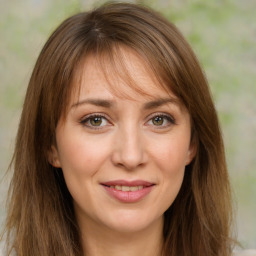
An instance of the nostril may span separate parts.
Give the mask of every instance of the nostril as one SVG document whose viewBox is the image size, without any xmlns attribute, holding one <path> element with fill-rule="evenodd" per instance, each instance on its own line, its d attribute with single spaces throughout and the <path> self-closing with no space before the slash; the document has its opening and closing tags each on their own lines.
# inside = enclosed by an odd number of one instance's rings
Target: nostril
<svg viewBox="0 0 256 256">
<path fill-rule="evenodd" d="M 114 144 L 112 155 L 112 161 L 114 165 L 129 170 L 133 170 L 139 167 L 142 167 L 147 161 L 146 153 L 145 148 L 144 149 L 145 145 L 142 140 L 142 136 L 140 136 L 139 132 L 130 126 L 131 127 L 124 130 L 119 130 L 120 133 L 116 133 L 118 137 L 115 137 L 115 141 L 113 141 L 113 146 Z"/>
</svg>

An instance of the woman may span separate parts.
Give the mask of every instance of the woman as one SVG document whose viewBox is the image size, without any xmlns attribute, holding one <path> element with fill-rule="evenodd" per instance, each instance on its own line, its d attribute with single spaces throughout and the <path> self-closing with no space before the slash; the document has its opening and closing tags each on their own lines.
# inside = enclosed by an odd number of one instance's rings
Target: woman
<svg viewBox="0 0 256 256">
<path fill-rule="evenodd" d="M 132 255 L 195 256 L 216 255 L 226 256 L 231 255 L 232 241 L 230 237 L 231 209 L 230 187 L 225 160 L 223 143 L 215 109 L 204 75 L 189 45 L 175 27 L 154 11 L 133 4 L 117 3 L 105 5 L 91 12 L 78 14 L 64 21 L 50 37 L 39 56 L 29 83 L 19 127 L 13 161 L 14 171 L 6 223 L 7 255 L 12 252 L 18 255 Z"/>
</svg>

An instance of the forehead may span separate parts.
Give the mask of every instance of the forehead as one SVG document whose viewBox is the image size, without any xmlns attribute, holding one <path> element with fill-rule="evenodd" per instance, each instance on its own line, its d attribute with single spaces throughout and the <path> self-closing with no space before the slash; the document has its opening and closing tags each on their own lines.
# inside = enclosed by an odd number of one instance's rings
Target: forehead
<svg viewBox="0 0 256 256">
<path fill-rule="evenodd" d="M 74 86 L 73 86 L 75 93 L 71 100 L 71 105 L 78 99 L 92 96 L 95 98 L 105 97 L 111 99 L 115 97 L 140 101 L 143 100 L 158 98 L 165 98 L 170 97 L 179 100 L 167 86 L 161 82 L 159 78 L 154 75 L 146 60 L 133 50 L 127 47 L 122 47 L 117 49 L 110 54 L 97 55 L 93 54 L 86 56 L 79 66 L 74 81 Z"/>
</svg>

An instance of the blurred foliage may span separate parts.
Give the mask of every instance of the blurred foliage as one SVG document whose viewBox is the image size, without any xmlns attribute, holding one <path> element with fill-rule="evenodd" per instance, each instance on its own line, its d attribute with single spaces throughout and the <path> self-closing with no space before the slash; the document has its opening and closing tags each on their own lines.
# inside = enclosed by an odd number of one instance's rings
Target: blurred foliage
<svg viewBox="0 0 256 256">
<path fill-rule="evenodd" d="M 256 2 L 252 0 L 152 0 L 138 0 L 134 2 L 148 5 L 162 13 L 180 29 L 192 46 L 207 75 L 222 125 L 227 155 L 227 159 L 238 208 L 238 231 L 239 239 L 245 247 L 256 247 L 256 222 L 255 218 L 256 206 L 255 196 L 256 192 L 256 159 L 255 155 L 256 149 L 256 88 L 255 84 L 256 78 L 256 27 L 255 18 Z M 0 88 L 0 114 L 1 118 L 0 131 L 0 153 L 1 157 L 0 168 L 2 173 L 6 170 L 10 159 L 25 91 L 34 63 L 45 41 L 57 25 L 65 18 L 77 12 L 85 10 L 98 5 L 106 1 L 80 0 L 25 0 L 21 1 L 15 0 L 1 0 L 0 5 L 0 75 L 1 79 Z M 2 182 L 0 192 L 5 191 L 7 186 Z"/>
</svg>

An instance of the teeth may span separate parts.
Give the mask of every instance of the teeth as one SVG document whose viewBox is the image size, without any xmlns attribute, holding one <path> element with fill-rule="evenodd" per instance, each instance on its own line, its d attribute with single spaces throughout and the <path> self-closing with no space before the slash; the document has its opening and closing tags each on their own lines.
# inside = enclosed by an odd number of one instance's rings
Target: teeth
<svg viewBox="0 0 256 256">
<path fill-rule="evenodd" d="M 130 187 L 130 191 L 136 191 L 140 188 L 137 187 Z"/>
<path fill-rule="evenodd" d="M 130 188 L 127 186 L 122 186 L 122 191 L 130 191 Z"/>
<path fill-rule="evenodd" d="M 114 186 L 110 186 L 110 188 L 113 188 L 120 191 L 126 191 L 124 192 L 131 191 L 135 191 L 143 189 L 143 186 L 121 186 L 118 185 Z"/>
<path fill-rule="evenodd" d="M 122 190 L 122 186 L 120 186 L 116 185 L 115 188 L 117 190 Z"/>
</svg>

